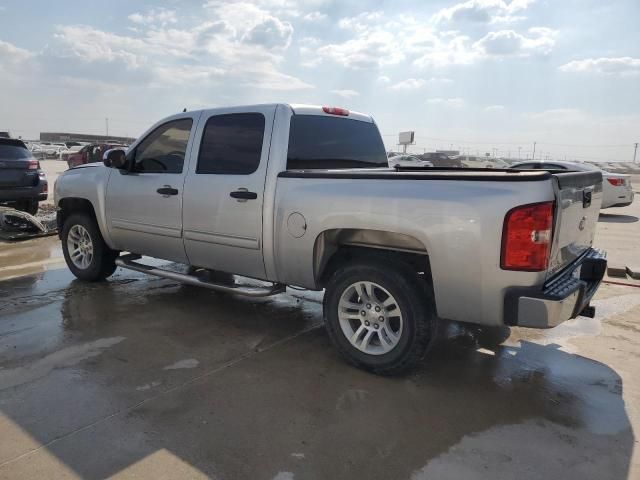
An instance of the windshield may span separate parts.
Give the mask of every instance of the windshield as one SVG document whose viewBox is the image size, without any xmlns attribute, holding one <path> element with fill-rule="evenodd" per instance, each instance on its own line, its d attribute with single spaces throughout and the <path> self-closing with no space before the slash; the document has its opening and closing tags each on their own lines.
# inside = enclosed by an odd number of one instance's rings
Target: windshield
<svg viewBox="0 0 640 480">
<path fill-rule="evenodd" d="M 377 128 L 374 123 L 335 117 L 312 115 L 295 115 L 291 117 L 287 163 L 287 169 L 327 169 L 350 168 L 370 168 L 389 167 L 383 143 Z"/>
</svg>

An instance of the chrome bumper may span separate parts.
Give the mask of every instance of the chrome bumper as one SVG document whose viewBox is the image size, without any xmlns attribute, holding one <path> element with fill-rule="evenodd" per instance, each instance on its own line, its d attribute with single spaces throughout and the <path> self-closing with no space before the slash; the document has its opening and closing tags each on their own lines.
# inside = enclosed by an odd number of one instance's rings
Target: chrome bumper
<svg viewBox="0 0 640 480">
<path fill-rule="evenodd" d="M 588 306 L 591 299 L 595 293 L 606 271 L 606 253 L 591 248 L 577 261 L 548 282 L 542 288 L 515 288 L 510 290 L 505 297 L 505 324 L 533 328 L 552 328 L 567 320 L 577 317 Z"/>
</svg>

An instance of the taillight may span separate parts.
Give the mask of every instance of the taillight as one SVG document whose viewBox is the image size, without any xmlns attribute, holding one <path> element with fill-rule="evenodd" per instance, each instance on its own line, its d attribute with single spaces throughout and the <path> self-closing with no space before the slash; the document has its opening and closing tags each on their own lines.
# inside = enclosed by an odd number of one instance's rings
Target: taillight
<svg viewBox="0 0 640 480">
<path fill-rule="evenodd" d="M 30 170 L 38 170 L 40 167 L 39 161 L 35 160 L 28 160 L 27 169 Z"/>
<path fill-rule="evenodd" d="M 553 202 L 544 202 L 516 207 L 508 212 L 505 217 L 503 229 L 501 256 L 501 268 L 507 270 L 534 271 L 543 271 L 547 269 L 550 255 L 552 236 L 554 209 Z"/>
<path fill-rule="evenodd" d="M 622 186 L 626 183 L 625 182 L 624 178 L 614 178 L 608 177 L 607 180 L 611 185 L 616 186 Z"/>
<path fill-rule="evenodd" d="M 348 116 L 349 114 L 349 110 L 343 108 L 337 107 L 330 107 L 324 106 L 325 107 L 322 107 L 323 111 L 328 114 L 342 116 Z"/>
</svg>

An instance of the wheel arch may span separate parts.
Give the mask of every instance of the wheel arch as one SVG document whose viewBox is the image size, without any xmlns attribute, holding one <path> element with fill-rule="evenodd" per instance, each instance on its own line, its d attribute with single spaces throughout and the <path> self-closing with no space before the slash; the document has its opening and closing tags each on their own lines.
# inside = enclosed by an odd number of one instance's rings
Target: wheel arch
<svg viewBox="0 0 640 480">
<path fill-rule="evenodd" d="M 322 289 L 331 275 L 340 265 L 358 258 L 374 257 L 385 260 L 400 261 L 410 266 L 416 273 L 422 275 L 430 284 L 432 280 L 428 249 L 422 242 L 413 236 L 394 232 L 380 230 L 339 228 L 324 231 L 316 237 L 314 245 L 314 274 L 316 284 Z"/>
<path fill-rule="evenodd" d="M 62 229 L 67 218 L 74 213 L 85 213 L 92 217 L 97 223 L 97 218 L 95 208 L 89 199 L 77 197 L 67 197 L 59 200 L 57 207 L 57 215 L 56 217 L 59 237 L 62 233 Z"/>
</svg>

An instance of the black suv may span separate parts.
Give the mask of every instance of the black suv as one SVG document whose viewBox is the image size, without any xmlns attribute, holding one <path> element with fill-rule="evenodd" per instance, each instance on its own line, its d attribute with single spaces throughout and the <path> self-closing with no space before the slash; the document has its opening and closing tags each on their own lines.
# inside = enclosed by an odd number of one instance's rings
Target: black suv
<svg viewBox="0 0 640 480">
<path fill-rule="evenodd" d="M 0 204 L 6 205 L 33 214 L 37 213 L 39 201 L 47 200 L 48 184 L 44 173 L 40 168 L 40 164 L 21 140 L 4 138 L 0 138 Z"/>
</svg>

